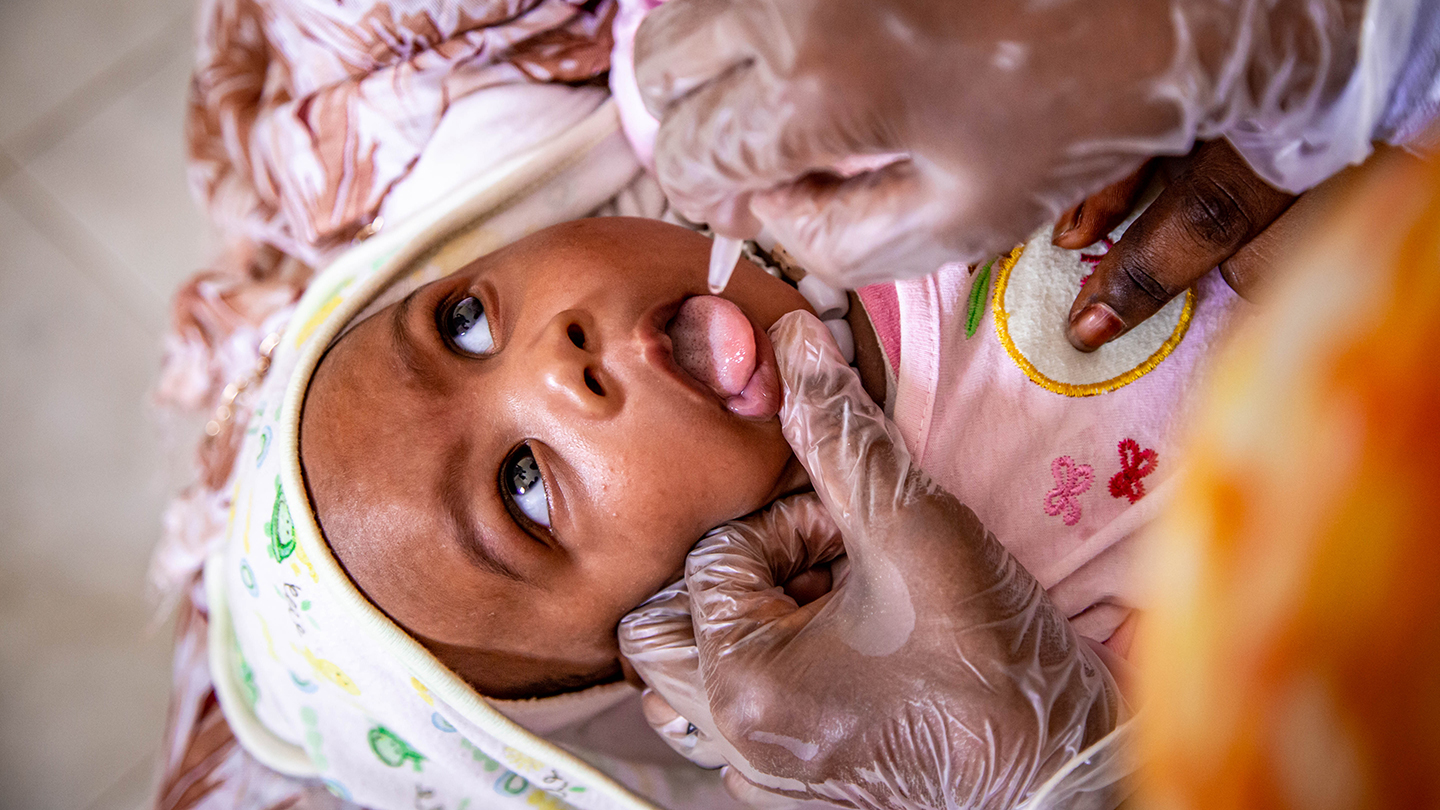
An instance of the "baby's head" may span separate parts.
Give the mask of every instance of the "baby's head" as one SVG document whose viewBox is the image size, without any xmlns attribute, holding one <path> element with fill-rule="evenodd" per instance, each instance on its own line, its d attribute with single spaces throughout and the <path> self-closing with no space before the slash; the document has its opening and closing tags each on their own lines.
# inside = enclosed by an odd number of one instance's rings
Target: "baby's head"
<svg viewBox="0 0 1440 810">
<path fill-rule="evenodd" d="M 300 448 L 306 482 L 326 539 L 348 574 L 369 599 L 481 692 L 495 698 L 543 697 L 620 677 L 615 628 L 621 616 L 682 573 L 685 553 L 704 532 L 802 485 L 804 479 L 772 412 L 744 418 L 726 407 L 726 396 L 677 366 L 666 329 L 685 300 L 705 293 L 709 240 L 683 228 L 648 220 L 600 217 L 558 225 L 496 251 L 365 319 L 336 342 L 315 372 L 302 413 Z M 796 290 L 742 261 L 724 295 L 756 326 L 757 386 L 775 371 L 764 331 L 784 313 L 807 306 Z"/>
</svg>

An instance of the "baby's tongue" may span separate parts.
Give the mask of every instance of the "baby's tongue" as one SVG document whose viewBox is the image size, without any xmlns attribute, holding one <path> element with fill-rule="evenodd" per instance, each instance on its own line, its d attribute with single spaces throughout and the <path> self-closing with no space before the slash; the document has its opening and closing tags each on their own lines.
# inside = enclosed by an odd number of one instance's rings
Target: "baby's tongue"
<svg viewBox="0 0 1440 810">
<path fill-rule="evenodd" d="M 754 375 L 757 359 L 754 331 L 749 320 L 735 304 L 716 296 L 697 296 L 686 300 L 667 328 L 675 362 L 698 381 L 711 388 L 724 400 L 741 394 Z"/>
</svg>

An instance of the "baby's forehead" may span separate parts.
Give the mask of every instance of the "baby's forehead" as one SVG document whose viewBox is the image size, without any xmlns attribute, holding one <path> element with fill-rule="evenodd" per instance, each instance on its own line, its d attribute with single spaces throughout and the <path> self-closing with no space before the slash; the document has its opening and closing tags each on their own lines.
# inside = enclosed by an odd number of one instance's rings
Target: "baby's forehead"
<svg viewBox="0 0 1440 810">
<path fill-rule="evenodd" d="M 538 268 L 533 262 L 546 260 L 546 269 L 557 269 L 553 262 L 563 267 L 620 270 L 629 276 L 639 278 L 655 273 L 673 273 L 683 266 L 696 263 L 703 270 L 708 259 L 710 239 L 688 228 L 656 220 L 624 217 L 597 217 L 563 223 L 543 230 L 477 259 L 459 272 L 531 272 Z M 565 284 L 563 272 L 554 283 Z"/>
<path fill-rule="evenodd" d="M 432 468 L 439 452 L 441 424 L 434 413 L 437 397 L 424 386 L 408 383 L 390 335 L 392 311 L 387 307 L 342 335 L 317 366 L 303 403 L 300 422 L 301 461 L 322 524 L 326 529 L 326 514 L 341 505 L 366 497 L 371 502 L 395 503 L 394 495 L 407 492 L 402 481 L 414 481 Z"/>
<path fill-rule="evenodd" d="M 453 534 L 444 505 L 443 482 L 452 475 L 449 457 L 456 431 L 439 406 L 439 398 L 423 386 L 410 384 L 394 368 L 388 310 L 381 310 L 337 341 L 315 371 L 300 416 L 300 458 L 317 523 L 333 553 L 359 588 L 388 614 L 396 608 L 394 593 L 432 594 L 427 566 L 407 566 L 399 572 L 391 565 L 398 555 L 430 556 L 423 551 Z"/>
</svg>

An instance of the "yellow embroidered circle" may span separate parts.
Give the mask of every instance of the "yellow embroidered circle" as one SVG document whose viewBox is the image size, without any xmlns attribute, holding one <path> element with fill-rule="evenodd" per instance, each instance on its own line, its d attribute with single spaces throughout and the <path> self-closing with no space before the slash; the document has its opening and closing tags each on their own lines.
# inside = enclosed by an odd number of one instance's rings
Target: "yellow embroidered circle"
<svg viewBox="0 0 1440 810">
<path fill-rule="evenodd" d="M 1144 376 L 1161 363 L 1183 339 L 1190 324 L 1197 296 L 1193 289 L 1188 290 L 1178 322 L 1170 336 L 1151 355 L 1138 365 L 1112 378 L 1093 383 L 1078 384 L 1061 382 L 1046 376 L 1016 347 L 1009 330 L 1009 314 L 1004 307 L 1005 294 L 1011 273 L 1026 247 L 1022 243 L 1000 261 L 992 302 L 995 328 L 999 341 L 1017 366 L 1035 383 L 1052 392 L 1072 397 L 1086 397 L 1104 394 L 1122 387 Z"/>
</svg>

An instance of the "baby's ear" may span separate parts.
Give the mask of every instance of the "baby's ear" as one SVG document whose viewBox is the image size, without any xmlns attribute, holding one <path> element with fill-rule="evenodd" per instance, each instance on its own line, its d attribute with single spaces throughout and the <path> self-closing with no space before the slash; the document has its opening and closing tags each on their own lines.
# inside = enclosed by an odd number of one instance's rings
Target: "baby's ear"
<svg viewBox="0 0 1440 810">
<path fill-rule="evenodd" d="M 628 683 L 639 688 L 644 689 L 647 685 L 643 680 L 627 658 L 622 653 L 617 657 L 620 665 L 624 680 Z"/>
</svg>

